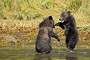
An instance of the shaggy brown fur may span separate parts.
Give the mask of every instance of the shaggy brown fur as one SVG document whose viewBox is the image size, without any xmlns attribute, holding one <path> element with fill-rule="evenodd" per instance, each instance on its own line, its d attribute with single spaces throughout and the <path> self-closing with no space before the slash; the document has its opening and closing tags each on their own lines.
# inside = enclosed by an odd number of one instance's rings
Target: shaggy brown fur
<svg viewBox="0 0 90 60">
<path fill-rule="evenodd" d="M 78 32 L 76 27 L 76 23 L 74 18 L 71 14 L 70 11 L 65 11 L 63 12 L 62 12 L 59 20 L 62 22 L 60 22 L 55 24 L 55 26 L 58 26 L 62 28 L 63 30 L 64 28 L 65 33 L 64 31 L 66 38 L 66 47 L 69 49 L 67 50 L 73 51 L 73 48 L 74 50 L 76 43 L 77 45 L 78 39 Z"/>
<path fill-rule="evenodd" d="M 36 45 L 35 49 L 36 47 L 36 52 L 46 54 L 51 52 L 52 48 L 50 44 L 51 40 L 51 37 L 53 37 L 57 39 L 59 41 L 60 41 L 57 35 L 57 33 L 56 35 L 53 31 L 54 26 L 55 28 L 54 23 L 54 21 L 52 17 L 53 16 L 49 16 L 45 18 L 44 19 L 39 25 L 39 29 L 36 39 Z"/>
</svg>

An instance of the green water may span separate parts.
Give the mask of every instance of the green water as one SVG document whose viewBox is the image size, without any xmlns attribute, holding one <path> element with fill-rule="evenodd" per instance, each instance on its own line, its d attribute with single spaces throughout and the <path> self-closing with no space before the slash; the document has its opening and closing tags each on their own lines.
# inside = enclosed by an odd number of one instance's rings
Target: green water
<svg viewBox="0 0 90 60">
<path fill-rule="evenodd" d="M 48 54 L 38 54 L 33 51 L 35 51 L 34 47 L 35 45 L 31 43 L 28 43 L 28 45 L 21 46 L 11 45 L 5 45 L 7 46 L 3 45 L 5 46 L 0 46 L 0 60 L 90 60 L 90 50 L 88 49 L 83 49 L 85 48 L 81 49 L 74 49 L 76 50 L 72 53 L 68 52 L 65 51 L 66 48 L 58 48 L 61 46 L 53 47 L 53 49 L 52 53 Z M 54 44 L 53 46 L 55 46 Z"/>
</svg>

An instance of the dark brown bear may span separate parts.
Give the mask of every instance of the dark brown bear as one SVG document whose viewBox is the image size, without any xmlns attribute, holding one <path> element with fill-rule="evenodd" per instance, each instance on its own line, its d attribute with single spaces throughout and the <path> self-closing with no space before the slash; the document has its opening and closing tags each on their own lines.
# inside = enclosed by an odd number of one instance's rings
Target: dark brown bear
<svg viewBox="0 0 90 60">
<path fill-rule="evenodd" d="M 43 20 L 39 25 L 39 29 L 36 39 L 36 44 L 35 48 L 37 53 L 39 53 L 46 54 L 51 52 L 52 48 L 50 44 L 51 41 L 51 37 L 53 37 L 57 39 L 59 41 L 60 41 L 57 35 L 57 33 L 56 35 L 53 31 L 54 26 L 55 28 L 54 23 L 54 21 L 52 17 L 53 16 L 49 16 L 43 19 Z"/>
<path fill-rule="evenodd" d="M 62 12 L 59 20 L 62 22 L 60 22 L 55 24 L 55 26 L 58 26 L 62 28 L 63 30 L 64 28 L 65 33 L 64 31 L 66 38 L 66 46 L 69 52 L 70 50 L 72 52 L 76 45 L 78 41 L 78 32 L 76 27 L 76 23 L 74 18 L 71 14 L 70 11 L 65 11 L 63 12 Z"/>
</svg>

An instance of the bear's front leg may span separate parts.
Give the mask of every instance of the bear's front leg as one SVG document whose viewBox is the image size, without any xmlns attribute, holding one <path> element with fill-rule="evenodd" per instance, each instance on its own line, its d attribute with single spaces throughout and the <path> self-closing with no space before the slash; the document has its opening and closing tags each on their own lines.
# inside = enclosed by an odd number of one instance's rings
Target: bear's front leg
<svg viewBox="0 0 90 60">
<path fill-rule="evenodd" d="M 56 38 L 59 43 L 60 41 L 60 40 L 57 34 L 53 32 L 52 32 L 48 34 L 50 35 L 48 36 Z"/>
<path fill-rule="evenodd" d="M 64 23 L 59 22 L 54 25 L 57 26 L 58 26 L 62 28 L 63 30 L 64 28 Z"/>
</svg>

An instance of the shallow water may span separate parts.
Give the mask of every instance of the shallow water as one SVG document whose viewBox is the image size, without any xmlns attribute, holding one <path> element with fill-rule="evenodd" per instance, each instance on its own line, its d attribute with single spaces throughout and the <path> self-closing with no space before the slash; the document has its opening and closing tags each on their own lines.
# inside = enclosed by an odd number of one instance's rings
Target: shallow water
<svg viewBox="0 0 90 60">
<path fill-rule="evenodd" d="M 77 49 L 72 53 L 64 51 L 66 50 L 62 48 L 57 49 L 53 47 L 53 49 L 52 53 L 48 54 L 39 54 L 34 52 L 34 44 L 29 44 L 31 45 L 26 46 L 28 45 L 22 46 L 17 46 L 13 45 L 9 46 L 11 45 L 7 46 L 9 45 L 5 46 L 1 46 L 0 49 L 0 60 L 89 60 L 90 58 L 90 50 L 88 49 Z"/>
<path fill-rule="evenodd" d="M 52 52 L 49 54 L 41 54 L 35 53 L 35 38 L 33 38 L 32 37 L 32 42 L 27 42 L 28 39 L 26 38 L 31 38 L 30 36 L 26 37 L 19 35 L 21 36 L 17 36 L 20 38 L 20 42 L 17 42 L 20 44 L 16 44 L 6 43 L 0 45 L 0 60 L 90 60 L 90 47 L 88 48 L 85 47 L 89 46 L 90 42 L 82 42 L 78 41 L 80 42 L 76 45 L 78 46 L 73 53 L 67 52 L 66 51 L 65 41 L 62 39 L 60 40 L 63 40 L 59 43 L 56 43 L 58 42 L 54 39 L 53 38 L 51 43 L 52 47 Z M 80 48 L 81 45 L 83 48 Z"/>
</svg>

